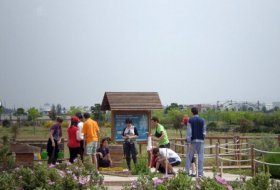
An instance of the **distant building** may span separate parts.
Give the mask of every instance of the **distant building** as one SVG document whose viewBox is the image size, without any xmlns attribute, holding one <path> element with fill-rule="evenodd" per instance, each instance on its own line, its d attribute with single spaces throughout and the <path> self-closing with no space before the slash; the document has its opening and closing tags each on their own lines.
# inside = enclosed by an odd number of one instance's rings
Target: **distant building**
<svg viewBox="0 0 280 190">
<path fill-rule="evenodd" d="M 47 103 L 46 103 L 41 107 L 39 108 L 40 114 L 41 112 L 43 116 L 48 116 L 50 111 L 51 111 L 51 104 Z"/>
</svg>

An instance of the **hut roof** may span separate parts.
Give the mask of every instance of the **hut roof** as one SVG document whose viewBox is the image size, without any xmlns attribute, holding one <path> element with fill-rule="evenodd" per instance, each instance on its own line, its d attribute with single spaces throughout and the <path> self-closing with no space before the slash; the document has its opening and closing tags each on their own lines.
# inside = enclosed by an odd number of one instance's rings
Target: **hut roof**
<svg viewBox="0 0 280 190">
<path fill-rule="evenodd" d="M 157 92 L 105 92 L 102 103 L 101 108 L 102 111 L 111 110 L 145 110 L 162 109 L 163 107 L 160 100 L 159 96 Z"/>
<path fill-rule="evenodd" d="M 28 144 L 16 143 L 10 143 L 10 152 L 21 153 L 33 153 L 40 152 L 41 150 L 41 148 L 40 147 L 32 146 Z"/>
</svg>

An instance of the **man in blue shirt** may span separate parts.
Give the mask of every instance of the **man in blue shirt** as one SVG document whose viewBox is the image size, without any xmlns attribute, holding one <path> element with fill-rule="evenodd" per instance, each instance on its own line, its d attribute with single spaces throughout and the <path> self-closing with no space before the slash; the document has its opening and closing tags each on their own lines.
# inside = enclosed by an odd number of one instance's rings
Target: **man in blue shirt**
<svg viewBox="0 0 280 190">
<path fill-rule="evenodd" d="M 189 119 L 188 123 L 186 140 L 187 148 L 187 152 L 186 159 L 187 157 L 185 168 L 186 171 L 189 172 L 191 165 L 191 161 L 193 158 L 195 153 L 199 154 L 198 155 L 198 176 L 201 177 L 203 176 L 204 155 L 204 141 L 206 134 L 206 124 L 204 120 L 199 117 L 198 113 L 198 109 L 194 106 L 191 110 L 193 117 Z"/>
</svg>

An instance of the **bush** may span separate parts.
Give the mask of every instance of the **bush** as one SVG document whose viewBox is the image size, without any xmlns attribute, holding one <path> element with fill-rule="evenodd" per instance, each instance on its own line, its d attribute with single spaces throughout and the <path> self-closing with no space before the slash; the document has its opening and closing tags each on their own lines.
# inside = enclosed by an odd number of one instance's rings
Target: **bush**
<svg viewBox="0 0 280 190">
<path fill-rule="evenodd" d="M 54 123 L 52 122 L 54 121 L 46 121 L 48 122 L 44 122 L 43 125 L 44 127 L 49 129 L 50 128 L 52 127 Z"/>
<path fill-rule="evenodd" d="M 250 189 L 259 190 L 268 190 L 270 186 L 270 180 L 269 182 L 270 175 L 266 173 L 260 172 L 262 173 L 259 173 L 254 177 L 247 181 L 246 182 L 244 186 L 243 185 L 242 189 L 247 190 L 252 190 Z"/>
<path fill-rule="evenodd" d="M 200 185 L 200 189 L 203 190 L 224 190 L 228 189 L 226 187 L 219 184 L 214 180 L 216 179 L 207 178 L 203 178 L 203 179 Z"/>
<path fill-rule="evenodd" d="M 209 122 L 207 125 L 207 130 L 210 131 L 217 131 L 218 126 L 217 122 L 212 121 L 214 122 Z"/>
<path fill-rule="evenodd" d="M 145 157 L 141 155 L 141 156 L 138 157 L 137 164 L 132 167 L 132 173 L 133 175 L 148 174 L 150 173 L 150 169 L 148 167 L 148 161 L 147 157 Z"/>
<path fill-rule="evenodd" d="M 5 119 L 2 121 L 2 126 L 5 127 L 10 127 L 11 126 L 11 122 L 9 120 Z"/>
<path fill-rule="evenodd" d="M 70 124 L 69 123 L 68 121 L 63 121 L 61 125 L 62 128 L 68 128 Z"/>
<path fill-rule="evenodd" d="M 265 162 L 269 163 L 280 164 L 280 155 L 278 154 L 266 154 L 264 158 Z M 273 178 L 276 178 L 280 179 L 280 166 L 268 166 L 269 172 Z M 280 152 L 280 148 L 278 147 L 274 149 L 273 148 L 272 152 Z"/>
<path fill-rule="evenodd" d="M 104 125 L 105 128 L 111 128 L 111 123 L 107 122 L 105 122 Z"/>
<path fill-rule="evenodd" d="M 180 190 L 191 189 L 192 185 L 192 178 L 187 175 L 184 171 L 179 170 L 178 174 L 174 177 L 167 181 L 167 184 L 165 184 L 165 187 L 167 187 L 167 189 L 175 189 Z"/>
<path fill-rule="evenodd" d="M 79 190 L 87 189 L 91 189 L 100 190 L 107 189 L 101 185 L 103 181 L 103 175 L 98 175 L 92 170 L 90 170 L 79 160 L 73 164 L 65 163 L 54 166 L 49 167 L 39 162 L 32 168 L 27 167 L 23 167 L 17 168 L 8 172 L 0 172 L 0 190 L 13 189 L 24 189 L 29 190 L 33 189 L 56 190 L 81 189 Z M 91 173 L 90 177 L 87 176 Z"/>
</svg>

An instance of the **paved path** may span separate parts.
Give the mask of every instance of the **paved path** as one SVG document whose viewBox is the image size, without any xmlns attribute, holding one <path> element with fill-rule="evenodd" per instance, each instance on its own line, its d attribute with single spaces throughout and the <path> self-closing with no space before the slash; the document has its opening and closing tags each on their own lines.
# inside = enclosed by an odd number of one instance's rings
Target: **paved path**
<svg viewBox="0 0 280 190">
<path fill-rule="evenodd" d="M 126 184 L 130 184 L 133 181 L 137 179 L 137 176 L 130 176 L 122 177 L 110 175 L 104 175 L 104 182 L 105 184 L 108 188 L 108 190 L 121 190 L 122 186 Z M 235 180 L 240 178 L 240 175 L 231 174 L 225 173 L 223 173 L 222 177 L 226 179 L 228 181 L 235 181 Z M 208 177 L 213 178 L 213 172 L 207 171 L 204 172 L 205 177 Z M 181 168 L 175 168 L 175 172 L 176 171 L 179 169 L 183 169 Z M 249 178 L 251 177 L 247 177 L 247 179 Z M 195 178 L 192 179 L 195 180 Z"/>
</svg>

